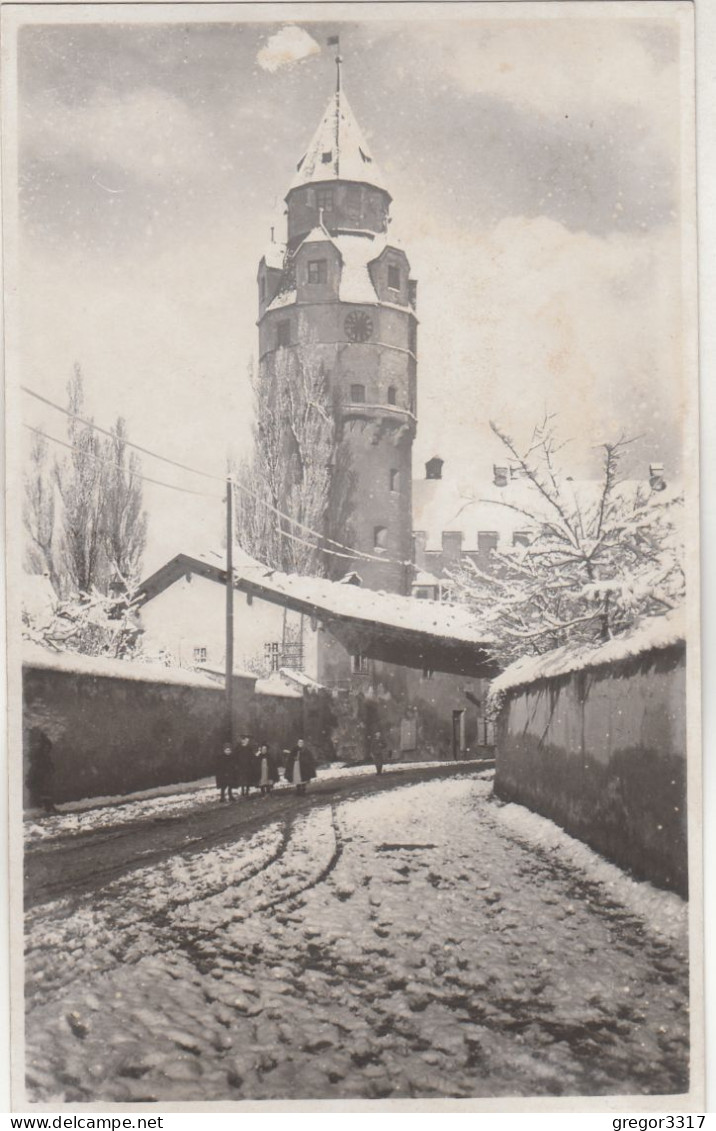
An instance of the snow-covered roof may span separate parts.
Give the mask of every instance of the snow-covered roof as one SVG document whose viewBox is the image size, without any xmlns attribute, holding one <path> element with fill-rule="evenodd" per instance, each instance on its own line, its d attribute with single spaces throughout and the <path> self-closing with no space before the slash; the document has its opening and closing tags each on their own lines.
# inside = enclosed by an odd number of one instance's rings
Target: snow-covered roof
<svg viewBox="0 0 716 1131">
<path fill-rule="evenodd" d="M 324 685 L 303 672 L 291 668 L 281 667 L 279 673 L 284 679 L 296 684 L 298 686 L 310 690 L 316 691 L 325 689 Z"/>
<path fill-rule="evenodd" d="M 294 699 L 303 699 L 303 693 L 299 689 L 290 687 L 282 679 L 272 676 L 257 679 L 255 686 L 256 693 L 260 695 L 269 695 L 283 698 Z"/>
<path fill-rule="evenodd" d="M 109 678 L 194 686 L 222 690 L 219 683 L 207 676 L 187 669 L 167 667 L 160 664 L 92 656 L 70 652 L 55 652 L 30 643 L 22 643 L 22 666 Z"/>
<path fill-rule="evenodd" d="M 387 247 L 395 248 L 396 244 L 385 235 L 361 232 L 333 235 L 324 227 L 317 226 L 307 235 L 300 246 L 310 243 L 329 242 L 338 250 L 341 260 L 341 268 L 338 297 L 341 302 L 388 305 L 403 310 L 408 308 L 395 303 L 388 304 L 380 300 L 372 280 L 369 265 L 379 257 Z M 273 310 L 295 303 L 297 299 L 296 287 L 280 291 L 266 309 Z"/>
<path fill-rule="evenodd" d="M 542 680 L 569 674 L 573 672 L 625 661 L 651 651 L 667 648 L 685 642 L 683 610 L 677 609 L 663 616 L 645 619 L 637 629 L 599 645 L 568 645 L 541 655 L 523 657 L 506 668 L 492 683 L 490 689 L 491 696 Z"/>
<path fill-rule="evenodd" d="M 286 249 L 286 245 L 272 240 L 267 247 L 264 256 L 265 263 L 267 268 L 282 270 L 284 265 Z"/>
<path fill-rule="evenodd" d="M 281 291 L 276 295 L 267 308 L 268 310 L 272 310 L 295 304 L 297 297 L 296 288 L 292 289 Z"/>
<path fill-rule="evenodd" d="M 388 192 L 383 177 L 375 163 L 344 92 L 340 90 L 331 96 L 322 119 L 304 155 L 299 162 L 291 185 L 291 189 L 307 184 L 338 180 L 366 183 Z"/>
<path fill-rule="evenodd" d="M 418 599 L 343 584 L 326 579 L 286 574 L 269 569 L 260 563 L 253 563 L 249 566 L 237 563 L 234 570 L 238 578 L 244 577 L 276 597 L 285 596 L 315 608 L 319 612 L 394 628 L 423 633 L 465 643 L 483 645 L 491 641 L 476 623 L 474 615 L 465 607 Z"/>
<path fill-rule="evenodd" d="M 420 570 L 415 573 L 412 582 L 412 586 L 436 586 L 440 584 L 440 579 L 433 574 L 424 570 Z"/>
</svg>

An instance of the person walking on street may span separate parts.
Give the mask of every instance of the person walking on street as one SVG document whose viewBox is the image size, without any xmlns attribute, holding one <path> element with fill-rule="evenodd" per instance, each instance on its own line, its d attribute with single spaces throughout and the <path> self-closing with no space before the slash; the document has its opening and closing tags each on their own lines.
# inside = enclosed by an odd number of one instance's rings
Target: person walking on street
<svg viewBox="0 0 716 1131">
<path fill-rule="evenodd" d="M 259 785 L 262 796 L 270 793 L 274 785 L 278 779 L 278 772 L 276 762 L 267 745 L 262 743 L 258 754 L 259 766 Z"/>
<path fill-rule="evenodd" d="M 235 782 L 235 765 L 231 743 L 225 742 L 216 763 L 216 784 L 220 792 L 220 802 L 226 801 L 228 793 L 228 801 L 234 801 L 233 790 Z"/>
<path fill-rule="evenodd" d="M 382 736 L 380 732 L 376 732 L 373 736 L 371 746 L 371 756 L 374 763 L 377 774 L 381 774 L 383 770 L 384 760 L 384 744 Z"/>
<path fill-rule="evenodd" d="M 237 761 L 237 784 L 240 790 L 240 795 L 244 797 L 248 796 L 252 782 L 253 764 L 254 758 L 250 744 L 250 738 L 248 734 L 244 734 L 241 739 L 239 747 L 236 753 Z"/>
<path fill-rule="evenodd" d="M 308 782 L 316 777 L 315 761 L 311 752 L 306 746 L 303 739 L 299 739 L 294 749 L 290 752 L 285 769 L 285 780 L 294 785 L 298 794 L 305 793 Z"/>
<path fill-rule="evenodd" d="M 55 790 L 55 770 L 52 754 L 53 742 L 41 727 L 33 727 L 29 736 L 29 765 L 26 780 L 31 797 L 31 804 L 42 806 L 44 813 L 50 815 L 58 812 L 54 804 Z"/>
</svg>

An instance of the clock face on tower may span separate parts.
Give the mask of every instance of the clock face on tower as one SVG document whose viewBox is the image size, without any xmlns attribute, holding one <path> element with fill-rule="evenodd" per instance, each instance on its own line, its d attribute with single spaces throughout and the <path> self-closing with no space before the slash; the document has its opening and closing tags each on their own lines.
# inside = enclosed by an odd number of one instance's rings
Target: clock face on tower
<svg viewBox="0 0 716 1131">
<path fill-rule="evenodd" d="M 344 327 L 345 333 L 349 340 L 356 342 L 364 342 L 370 339 L 373 333 L 373 321 L 367 313 L 360 311 L 350 311 L 345 318 Z"/>
</svg>

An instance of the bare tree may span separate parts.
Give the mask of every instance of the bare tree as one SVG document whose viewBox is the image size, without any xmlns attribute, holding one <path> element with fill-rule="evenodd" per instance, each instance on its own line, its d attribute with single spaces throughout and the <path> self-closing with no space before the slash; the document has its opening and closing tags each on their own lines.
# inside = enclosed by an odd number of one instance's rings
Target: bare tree
<svg viewBox="0 0 716 1131">
<path fill-rule="evenodd" d="M 36 434 L 33 438 L 28 468 L 24 477 L 23 521 L 26 533 L 26 566 L 31 573 L 47 573 L 55 592 L 60 593 L 61 579 L 57 566 L 55 519 L 55 489 L 50 473 L 48 462 L 47 444 L 43 437 Z"/>
<path fill-rule="evenodd" d="M 347 560 L 324 552 L 338 527 L 343 543 L 348 538 L 347 515 L 352 482 L 348 452 L 340 439 L 339 415 L 325 368 L 301 349 L 279 351 L 274 363 L 252 381 L 255 400 L 254 448 L 252 456 L 237 471 L 236 518 L 238 540 L 248 552 L 271 566 L 290 572 L 321 575 L 345 571 Z M 317 539 L 308 530 L 317 531 L 321 537 Z"/>
<path fill-rule="evenodd" d="M 469 603 L 494 640 L 495 658 L 506 663 L 525 654 L 540 653 L 567 643 L 606 640 L 633 627 L 642 617 L 664 614 L 682 602 L 685 585 L 681 528 L 683 497 L 620 479 L 619 466 L 628 440 L 604 443 L 601 476 L 595 483 L 577 485 L 558 465 L 559 444 L 549 417 L 535 431 L 525 452 L 495 424 L 491 426 L 509 453 L 514 471 L 526 487 L 511 501 L 508 493 L 502 505 L 518 512 L 529 535 L 528 544 L 493 553 L 488 568 L 467 560 L 451 573 L 457 599 Z"/>
<path fill-rule="evenodd" d="M 106 592 L 110 584 L 117 581 L 128 591 L 137 577 L 146 540 L 147 518 L 143 510 L 139 459 L 129 451 L 125 419 L 119 417 L 108 440 L 103 438 L 85 416 L 83 378 L 78 364 L 68 385 L 68 455 L 49 466 L 46 443 L 41 436 L 35 436 L 25 477 L 23 518 L 27 536 L 26 563 L 30 571 L 48 573 L 57 595 L 68 598 L 77 593 Z"/>
<path fill-rule="evenodd" d="M 81 369 L 77 363 L 67 388 L 69 420 L 68 430 L 71 450 L 66 458 L 55 463 L 55 478 L 62 501 L 62 557 L 64 572 L 73 591 L 87 594 L 94 588 L 105 590 L 108 579 L 108 570 L 104 551 L 105 537 L 105 508 L 107 497 L 107 478 L 103 464 L 105 458 L 105 448 L 99 436 L 91 426 L 91 421 L 85 425 L 79 418 L 84 416 L 84 393 Z"/>
<path fill-rule="evenodd" d="M 119 417 L 112 431 L 112 439 L 105 444 L 107 459 L 105 466 L 106 491 L 103 518 L 103 543 L 107 566 L 111 577 L 119 580 L 127 587 L 137 580 L 147 535 L 147 516 L 142 507 L 142 491 L 139 458 L 127 449 L 127 432 L 125 419 Z"/>
</svg>

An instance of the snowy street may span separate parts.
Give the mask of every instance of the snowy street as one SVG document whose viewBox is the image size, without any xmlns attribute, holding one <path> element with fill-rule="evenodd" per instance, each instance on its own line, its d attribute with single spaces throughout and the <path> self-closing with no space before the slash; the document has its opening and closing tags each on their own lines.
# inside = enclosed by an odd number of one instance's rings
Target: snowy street
<svg viewBox="0 0 716 1131">
<path fill-rule="evenodd" d="M 672 1094 L 688 1087 L 688 979 L 686 906 L 678 897 L 631 879 L 543 818 L 491 798 L 492 782 L 467 772 L 354 794 L 317 794 L 291 812 L 284 804 L 242 835 L 137 867 L 97 889 L 38 904 L 27 912 L 27 1088 L 30 1101 L 95 1102 L 537 1095 Z"/>
</svg>

